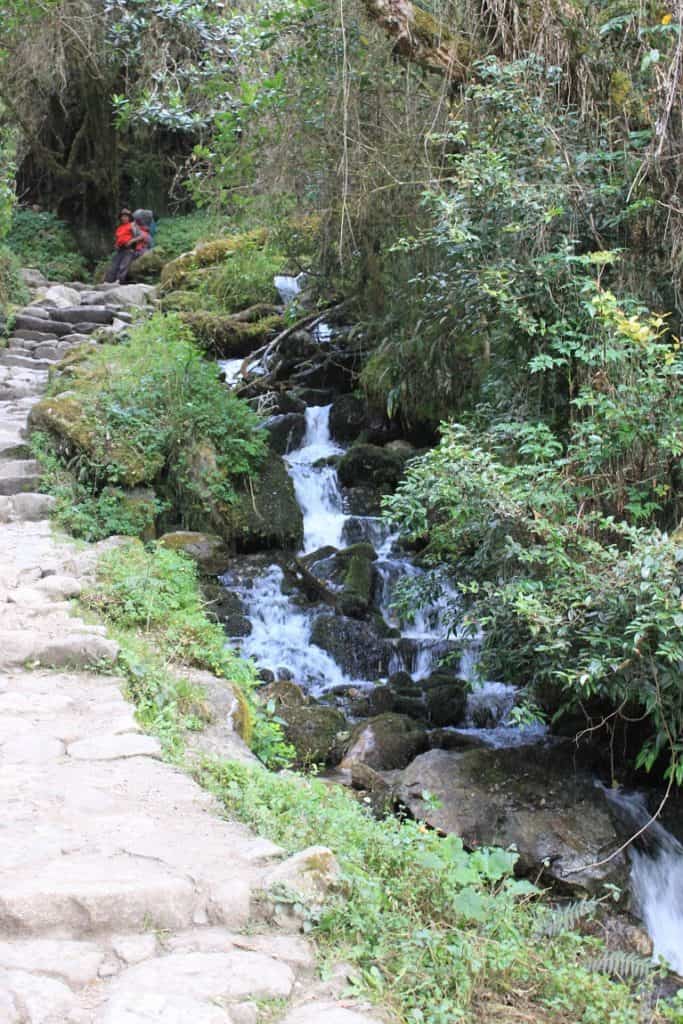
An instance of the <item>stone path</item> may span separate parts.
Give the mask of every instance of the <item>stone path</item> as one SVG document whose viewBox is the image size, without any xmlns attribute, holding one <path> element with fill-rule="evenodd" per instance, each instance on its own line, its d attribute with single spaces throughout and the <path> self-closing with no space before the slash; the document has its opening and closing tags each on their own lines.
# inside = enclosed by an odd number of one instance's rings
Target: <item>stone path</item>
<svg viewBox="0 0 683 1024">
<path fill-rule="evenodd" d="M 221 820 L 211 798 L 186 776 L 161 761 L 157 741 L 141 733 L 115 677 L 88 671 L 93 662 L 113 664 L 118 650 L 103 628 L 73 618 L 69 603 L 94 563 L 94 551 L 56 540 L 46 518 L 53 500 L 39 492 L 39 466 L 30 458 L 25 439 L 26 416 L 45 388 L 49 367 L 97 328 L 118 332 L 131 319 L 127 303 L 144 301 L 144 290 L 70 289 L 51 287 L 18 317 L 8 347 L 0 353 L 0 841 L 0 1023 L 5 1024 L 252 1024 L 276 1020 L 288 1024 L 373 1024 L 370 1017 L 338 999 L 338 983 L 316 981 L 312 948 L 298 933 L 274 927 L 263 892 L 273 878 L 286 877 L 302 858 L 283 861 L 283 851 L 238 824 Z"/>
</svg>

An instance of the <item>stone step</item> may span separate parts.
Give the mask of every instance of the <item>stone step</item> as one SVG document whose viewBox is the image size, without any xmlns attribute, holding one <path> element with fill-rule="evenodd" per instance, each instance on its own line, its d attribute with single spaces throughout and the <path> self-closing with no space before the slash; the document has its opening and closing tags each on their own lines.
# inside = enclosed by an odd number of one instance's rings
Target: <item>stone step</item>
<svg viewBox="0 0 683 1024">
<path fill-rule="evenodd" d="M 0 495 L 8 496 L 27 492 L 38 491 L 41 477 L 40 464 L 35 460 L 7 460 L 0 463 Z"/>
<path fill-rule="evenodd" d="M 62 322 L 73 324 L 79 324 L 83 322 L 87 322 L 101 324 L 108 324 L 112 322 L 114 318 L 114 313 L 103 306 L 87 305 L 80 305 L 82 306 L 65 308 L 53 311 L 53 319 Z"/>
<path fill-rule="evenodd" d="M 44 359 L 36 358 L 32 355 L 22 355 L 21 353 L 9 352 L 5 352 L 0 355 L 0 366 L 5 366 L 20 367 L 30 369 L 39 369 L 48 370 L 51 366 L 55 365 L 58 360 L 54 359 Z"/>
<path fill-rule="evenodd" d="M 0 496 L 0 522 L 38 522 L 48 519 L 51 512 L 55 507 L 56 499 L 49 495 L 32 492 L 26 492 L 9 496 Z"/>
<path fill-rule="evenodd" d="M 33 351 L 33 357 L 40 359 L 44 359 L 54 361 L 59 361 L 70 351 L 73 346 L 68 342 L 63 340 L 58 342 L 46 342 L 38 344 Z"/>
<path fill-rule="evenodd" d="M 8 342 L 8 351 L 15 351 L 21 354 L 32 351 L 38 344 L 38 342 L 28 340 L 19 338 L 10 338 Z"/>
<path fill-rule="evenodd" d="M 20 314 L 15 317 L 15 328 L 13 333 L 16 334 L 25 330 L 33 332 L 41 332 L 49 335 L 61 337 L 72 332 L 73 328 L 70 323 L 62 322 L 58 322 L 54 320 L 44 320 L 28 315 Z M 47 338 L 39 340 L 50 340 Z"/>
<path fill-rule="evenodd" d="M 32 330 L 19 328 L 15 325 L 12 335 L 11 340 L 31 341 L 36 343 L 43 342 L 52 342 L 58 340 L 56 334 L 46 331 Z"/>
<path fill-rule="evenodd" d="M 31 454 L 30 447 L 21 439 L 18 430 L 15 436 L 9 436 L 3 433 L 0 437 L 0 460 L 23 460 L 30 459 Z"/>
</svg>

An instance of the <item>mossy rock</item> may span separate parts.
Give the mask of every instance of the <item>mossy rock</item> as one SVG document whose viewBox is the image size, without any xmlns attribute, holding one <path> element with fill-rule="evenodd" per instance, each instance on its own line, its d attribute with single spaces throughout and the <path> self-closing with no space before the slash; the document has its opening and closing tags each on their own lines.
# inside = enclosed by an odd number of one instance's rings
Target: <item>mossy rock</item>
<svg viewBox="0 0 683 1024">
<path fill-rule="evenodd" d="M 347 675 L 354 679 L 372 680 L 387 675 L 392 652 L 391 644 L 381 638 L 369 624 L 339 615 L 322 614 L 315 619 L 311 634 L 311 642 L 328 652 Z"/>
<path fill-rule="evenodd" d="M 378 771 L 393 770 L 406 767 L 413 759 L 427 747 L 427 732 L 424 726 L 405 715 L 388 712 L 362 722 L 353 729 L 344 757 L 343 765 L 348 768 L 355 762 L 360 762 Z"/>
<path fill-rule="evenodd" d="M 181 510 L 186 521 L 198 529 L 216 531 L 229 545 L 242 552 L 252 552 L 277 548 L 298 549 L 303 541 L 303 517 L 295 496 L 294 488 L 281 457 L 274 453 L 269 453 L 261 466 L 258 474 L 240 487 L 235 501 L 231 504 L 218 500 L 210 485 L 218 473 L 216 452 L 207 441 L 197 443 L 189 450 L 187 459 L 189 488 L 180 487 Z"/>
<path fill-rule="evenodd" d="M 183 552 L 195 561 L 204 572 L 211 574 L 224 572 L 229 560 L 229 553 L 222 538 L 216 535 L 198 532 L 184 531 L 176 531 L 162 535 L 160 539 L 160 544 L 175 551 Z"/>
<path fill-rule="evenodd" d="M 33 431 L 43 431 L 55 437 L 59 443 L 68 447 L 88 451 L 94 448 L 96 425 L 86 414 L 78 395 L 73 391 L 67 390 L 57 395 L 44 398 L 33 406 L 29 415 L 29 428 Z"/>
<path fill-rule="evenodd" d="M 347 725 L 344 715 L 338 710 L 329 706 L 304 704 L 298 705 L 287 705 L 281 704 L 278 709 L 278 716 L 283 722 L 283 729 L 286 739 L 295 747 L 298 765 L 324 764 L 331 765 L 338 763 L 343 747 L 343 739 Z"/>
<path fill-rule="evenodd" d="M 393 489 L 401 479 L 407 458 L 404 453 L 369 444 L 355 444 L 345 454 L 340 461 L 338 469 L 340 482 L 346 486 L 365 485 L 369 484 L 384 489 Z"/>
<path fill-rule="evenodd" d="M 161 307 L 164 312 L 196 312 L 201 311 L 204 304 L 204 300 L 200 294 L 194 291 L 188 290 L 178 290 L 169 293 L 162 298 L 161 303 Z"/>
<path fill-rule="evenodd" d="M 348 549 L 339 555 L 346 555 L 347 561 L 347 567 L 343 582 L 343 588 L 338 600 L 338 607 L 343 614 L 357 618 L 361 618 L 367 614 L 372 598 L 375 575 L 373 562 L 377 557 L 372 545 L 361 543 Z"/>
<path fill-rule="evenodd" d="M 266 317 L 253 323 L 241 321 L 232 316 L 201 311 L 194 312 L 181 312 L 180 316 L 182 320 L 192 331 L 199 345 L 213 356 L 224 358 L 245 357 L 263 345 L 282 325 L 282 319 L 278 314 Z"/>
<path fill-rule="evenodd" d="M 128 274 L 128 280 L 132 283 L 155 283 L 159 281 L 164 267 L 167 261 L 162 249 L 155 249 L 144 254 L 132 262 Z"/>
<path fill-rule="evenodd" d="M 163 291 L 173 291 L 183 287 L 191 273 L 198 268 L 211 266 L 221 262 L 237 251 L 252 248 L 262 248 L 268 241 L 268 232 L 264 227 L 226 238 L 202 243 L 189 252 L 183 254 L 165 265 L 161 274 L 161 286 Z"/>
<path fill-rule="evenodd" d="M 452 726 L 461 724 L 465 714 L 468 694 L 470 689 L 469 682 L 442 670 L 433 673 L 427 678 L 421 681 L 419 685 L 421 689 L 428 719 L 431 724 L 436 727 Z"/>
</svg>

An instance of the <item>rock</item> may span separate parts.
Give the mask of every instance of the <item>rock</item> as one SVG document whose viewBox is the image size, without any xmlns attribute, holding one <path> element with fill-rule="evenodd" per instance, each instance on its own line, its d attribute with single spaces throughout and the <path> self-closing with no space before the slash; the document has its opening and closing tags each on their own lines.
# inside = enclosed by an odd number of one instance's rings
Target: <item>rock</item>
<svg viewBox="0 0 683 1024">
<path fill-rule="evenodd" d="M 248 763 L 258 763 L 257 759 L 248 746 L 252 733 L 253 724 L 252 715 L 246 698 L 238 685 L 224 678 L 215 676 L 207 671 L 194 668 L 183 667 L 175 672 L 177 676 L 188 681 L 200 694 L 193 707 L 188 708 L 203 724 L 201 731 L 191 731 L 186 734 L 186 745 L 189 750 L 216 758 L 237 760 Z"/>
<path fill-rule="evenodd" d="M 96 325 L 111 324 L 114 319 L 114 312 L 101 306 L 80 306 L 57 309 L 53 312 L 52 319 L 58 322 L 71 325 L 85 323 Z"/>
<path fill-rule="evenodd" d="M 22 331 L 27 331 L 41 333 L 47 336 L 36 340 L 50 340 L 50 336 L 56 336 L 60 337 L 71 333 L 72 329 L 71 325 L 64 322 L 57 322 L 53 320 L 45 320 L 41 318 L 24 314 L 20 314 L 15 317 L 14 326 L 14 331 L 15 335 L 19 335 Z"/>
<path fill-rule="evenodd" d="M 219 536 L 200 532 L 182 531 L 178 531 L 164 534 L 159 540 L 160 544 L 175 551 L 183 552 L 195 561 L 205 573 L 215 574 L 225 571 L 230 557 L 224 541 Z"/>
<path fill-rule="evenodd" d="M 345 550 L 339 554 L 338 558 L 342 563 L 347 562 L 341 592 L 337 600 L 338 607 L 343 615 L 360 618 L 367 614 L 372 599 L 375 577 L 373 563 L 377 556 L 371 545 L 361 543 Z"/>
<path fill-rule="evenodd" d="M 47 305 L 53 306 L 59 309 L 77 306 L 80 304 L 80 293 L 74 289 L 67 286 L 58 284 L 50 286 L 45 293 L 42 300 Z"/>
<path fill-rule="evenodd" d="M 289 997 L 294 983 L 294 974 L 289 966 L 264 955 L 247 951 L 232 951 L 227 953 L 173 953 L 144 962 L 128 969 L 114 981 L 103 1024 L 140 1023 L 159 1020 L 159 1024 L 212 1024 L 230 1024 L 230 1015 L 221 1010 L 222 1016 L 207 1016 L 225 1003 L 250 997 L 257 999 L 281 999 Z M 124 1014 L 138 1014 L 150 999 L 155 1001 L 148 1006 L 157 1006 L 157 1000 L 167 999 L 163 1014 L 130 1016 Z M 182 1000 L 188 1000 L 188 1004 L 182 1005 Z M 180 1005 L 183 1012 L 177 1012 Z"/>
<path fill-rule="evenodd" d="M 330 433 L 333 439 L 343 444 L 347 444 L 356 440 L 362 432 L 369 427 L 371 420 L 371 415 L 365 399 L 352 394 L 338 396 L 332 404 L 329 421 Z"/>
<path fill-rule="evenodd" d="M 317 1001 L 307 1003 L 290 1011 L 282 1020 L 280 1024 L 378 1024 L 377 1018 L 352 1010 L 333 1002 L 323 1002 Z"/>
<path fill-rule="evenodd" d="M 145 934 L 136 934 L 118 935 L 111 938 L 112 948 L 118 958 L 128 965 L 134 965 L 155 955 L 157 948 L 157 937 L 151 933 Z"/>
<path fill-rule="evenodd" d="M 266 420 L 264 426 L 268 433 L 270 447 L 280 455 L 284 455 L 291 451 L 301 447 L 306 431 L 306 420 L 304 414 L 294 413 L 286 413 L 273 416 Z"/>
<path fill-rule="evenodd" d="M 90 667 L 94 665 L 114 665 L 118 656 L 119 647 L 117 643 L 95 633 L 75 633 L 52 639 L 39 634 L 29 635 L 25 630 L 12 633 L 5 631 L 0 633 L 0 665 L 20 665 L 27 663 L 53 667 Z"/>
<path fill-rule="evenodd" d="M 319 353 L 319 346 L 312 335 L 307 330 L 296 330 L 281 341 L 278 346 L 278 354 L 283 358 L 295 361 L 295 365 L 299 364 L 301 360 Z"/>
<path fill-rule="evenodd" d="M 314 620 L 310 641 L 328 652 L 347 675 L 355 679 L 371 680 L 387 675 L 392 649 L 390 643 L 380 638 L 368 623 L 336 615 L 323 614 Z"/>
<path fill-rule="evenodd" d="M 82 941 L 71 941 L 64 939 L 15 939 L 11 941 L 0 941 L 0 969 L 12 969 L 29 971 L 58 978 L 73 988 L 80 988 L 97 981 L 99 968 L 104 958 L 104 951 L 93 943 Z M 0 1020 L 5 1021 L 1 1015 Z"/>
<path fill-rule="evenodd" d="M 350 709 L 353 716 L 366 718 L 380 715 L 393 710 L 395 698 L 391 687 L 384 685 L 376 685 L 351 701 Z"/>
<path fill-rule="evenodd" d="M 22 268 L 20 272 L 24 283 L 28 287 L 32 289 L 41 289 L 47 287 L 49 283 L 43 274 L 39 270 L 32 268 Z"/>
<path fill-rule="evenodd" d="M 252 625 L 246 615 L 245 605 L 237 594 L 223 585 L 204 582 L 202 589 L 208 603 L 206 610 L 208 614 L 223 626 L 227 635 L 231 637 L 241 637 L 248 636 L 252 630 Z"/>
<path fill-rule="evenodd" d="M 394 793 L 413 815 L 438 829 L 461 836 L 468 847 L 515 845 L 519 852 L 518 870 L 533 877 L 539 876 L 564 891 L 597 893 L 606 881 L 625 886 L 628 870 L 624 853 L 600 867 L 591 867 L 621 844 L 604 797 L 590 776 L 574 772 L 572 764 L 572 743 L 547 746 L 457 751 L 433 750 L 418 756 L 400 775 Z M 439 801 L 426 803 L 421 795 L 427 790 Z"/>
<path fill-rule="evenodd" d="M 340 881 L 341 873 L 337 860 L 331 850 L 324 846 L 312 846 L 297 853 L 268 871 L 263 880 L 264 889 L 282 888 L 297 895 L 304 903 L 314 906 L 320 906 L 324 901 L 330 889 L 336 886 Z"/>
<path fill-rule="evenodd" d="M 427 747 L 427 733 L 424 727 L 407 716 L 389 712 L 359 723 L 353 730 L 342 763 L 342 767 L 351 767 L 357 760 L 377 771 L 383 771 L 403 768 Z"/>
<path fill-rule="evenodd" d="M 23 971 L 14 970 L 0 971 L 0 991 L 9 997 L 7 1002 L 12 1009 L 8 1018 L 3 1019 L 3 1024 L 8 1020 L 8 1024 L 51 1024 L 56 1021 L 68 1020 L 70 1012 L 75 1007 L 75 998 L 70 989 L 60 981 Z"/>
<path fill-rule="evenodd" d="M 469 686 L 468 682 L 445 671 L 437 671 L 419 682 L 428 722 L 433 726 L 440 727 L 459 724 L 463 721 L 466 709 Z"/>
<path fill-rule="evenodd" d="M 108 288 L 103 292 L 102 301 L 108 304 L 118 304 L 127 308 L 144 307 L 154 298 L 155 290 L 154 286 L 137 283 L 139 284 L 120 285 Z"/>
<path fill-rule="evenodd" d="M 406 459 L 403 454 L 370 444 L 354 444 L 345 454 L 340 461 L 338 468 L 340 482 L 345 486 L 352 487 L 358 485 L 366 486 L 370 484 L 384 490 L 393 490 L 401 478 Z"/>
<path fill-rule="evenodd" d="M 37 493 L 27 492 L 13 495 L 10 499 L 12 518 L 20 521 L 33 522 L 49 518 L 50 513 L 55 508 L 56 499 L 49 495 Z"/>
<path fill-rule="evenodd" d="M 428 742 L 430 749 L 458 750 L 490 748 L 490 744 L 482 736 L 450 727 L 452 728 L 443 728 L 433 729 L 428 732 Z"/>
<path fill-rule="evenodd" d="M 334 764 L 339 761 L 341 754 L 341 742 L 339 736 L 346 731 L 346 719 L 341 712 L 330 706 L 310 704 L 295 705 L 291 704 L 286 705 L 281 704 L 278 709 L 278 716 L 283 722 L 283 729 L 286 739 L 295 747 L 298 764 L 305 766 L 313 764 Z"/>
<path fill-rule="evenodd" d="M 355 760 L 350 764 L 351 776 L 351 784 L 354 790 L 363 792 L 368 794 L 368 801 L 376 815 L 383 816 L 389 812 L 393 802 L 392 787 L 384 775 L 370 767 L 362 761 Z"/>
<path fill-rule="evenodd" d="M 145 283 L 150 284 L 158 281 L 166 261 L 163 255 L 160 251 L 153 249 L 134 260 L 130 266 L 128 274 L 129 280 L 133 283 Z"/>
<path fill-rule="evenodd" d="M 279 712 L 280 708 L 298 707 L 311 704 L 311 698 L 297 685 L 293 682 L 288 680 L 276 680 L 258 689 L 258 697 L 261 703 L 266 704 L 272 701 Z"/>
<path fill-rule="evenodd" d="M 303 517 L 295 495 L 294 488 L 281 457 L 274 453 L 267 457 L 251 490 L 245 489 L 240 497 L 233 519 L 231 538 L 238 550 L 244 552 L 264 550 L 271 548 L 299 549 L 303 541 Z"/>
<path fill-rule="evenodd" d="M 161 750 L 158 740 L 153 737 L 132 733 L 132 734 L 96 736 L 78 741 L 69 745 L 68 754 L 72 759 L 79 760 L 108 761 L 131 757 L 145 756 L 161 758 Z"/>
</svg>

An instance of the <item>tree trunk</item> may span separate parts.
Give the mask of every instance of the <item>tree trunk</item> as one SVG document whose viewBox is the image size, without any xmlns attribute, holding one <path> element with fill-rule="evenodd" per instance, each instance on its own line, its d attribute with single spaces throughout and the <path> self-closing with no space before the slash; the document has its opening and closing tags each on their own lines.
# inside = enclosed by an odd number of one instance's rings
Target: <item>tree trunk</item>
<svg viewBox="0 0 683 1024">
<path fill-rule="evenodd" d="M 463 82 L 473 57 L 472 49 L 469 41 L 450 32 L 444 24 L 408 0 L 362 0 L 370 17 L 379 23 L 389 36 L 395 39 L 394 49 L 397 54 L 429 70 L 442 74 L 452 83 Z"/>
</svg>

